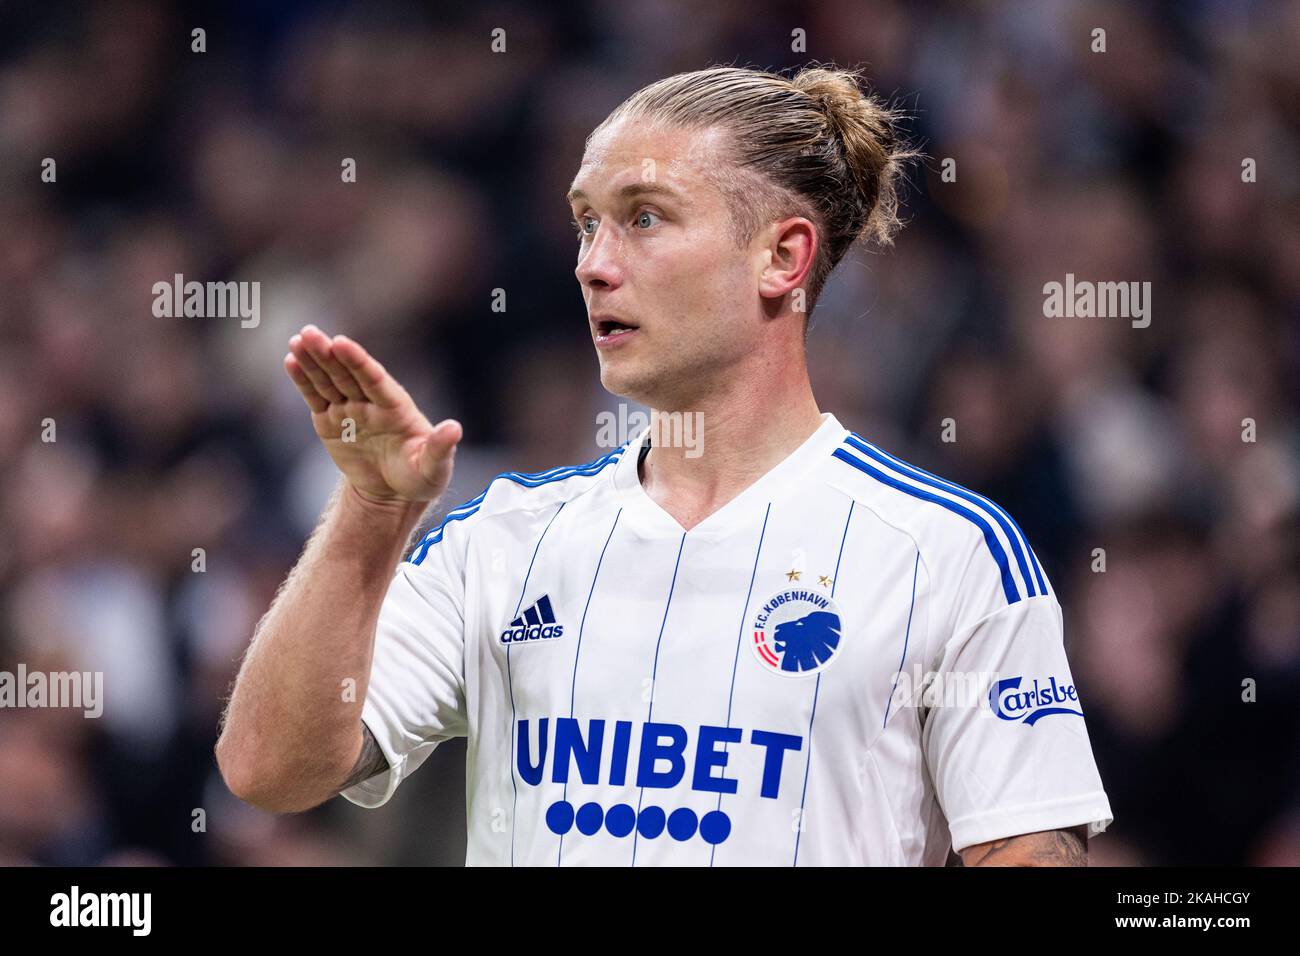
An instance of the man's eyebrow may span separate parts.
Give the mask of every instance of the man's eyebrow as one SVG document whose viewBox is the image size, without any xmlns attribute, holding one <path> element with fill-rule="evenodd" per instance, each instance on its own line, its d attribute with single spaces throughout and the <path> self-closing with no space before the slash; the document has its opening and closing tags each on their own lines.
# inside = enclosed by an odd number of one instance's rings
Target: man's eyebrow
<svg viewBox="0 0 1300 956">
<path fill-rule="evenodd" d="M 676 191 L 662 184 L 650 182 L 634 182 L 621 187 L 615 194 L 620 198 L 625 199 L 640 195 L 660 195 L 680 201 L 686 202 L 683 196 Z M 571 204 L 577 199 L 586 199 L 588 195 L 579 189 L 571 189 L 566 195 L 567 202 Z"/>
</svg>

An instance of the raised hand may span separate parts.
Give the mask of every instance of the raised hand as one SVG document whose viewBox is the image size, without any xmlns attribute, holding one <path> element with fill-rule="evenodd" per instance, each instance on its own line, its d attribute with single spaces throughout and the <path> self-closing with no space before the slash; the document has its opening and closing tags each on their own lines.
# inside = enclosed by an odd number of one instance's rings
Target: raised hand
<svg viewBox="0 0 1300 956">
<path fill-rule="evenodd" d="M 329 337 L 312 324 L 290 339 L 290 352 L 284 357 L 284 366 L 311 411 L 314 429 L 337 466 L 360 495 L 374 502 L 428 502 L 440 497 L 451 479 L 455 447 L 464 435 L 460 423 L 450 418 L 432 426 L 403 387 L 359 344 L 343 335 Z"/>
</svg>

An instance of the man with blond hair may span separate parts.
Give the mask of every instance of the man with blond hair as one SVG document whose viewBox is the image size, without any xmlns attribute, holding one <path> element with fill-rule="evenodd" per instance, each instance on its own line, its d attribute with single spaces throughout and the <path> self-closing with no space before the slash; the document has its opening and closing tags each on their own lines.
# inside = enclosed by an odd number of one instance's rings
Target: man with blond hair
<svg viewBox="0 0 1300 956">
<path fill-rule="evenodd" d="M 1087 838 L 1112 820 L 1063 648 L 1062 610 L 1023 532 L 994 502 L 900 460 L 845 427 L 815 402 L 804 355 L 808 320 L 830 272 L 859 238 L 887 245 L 896 229 L 900 170 L 912 154 L 897 133 L 898 117 L 864 89 L 856 72 L 811 66 L 792 77 L 725 66 L 667 77 L 633 94 L 593 132 L 568 196 L 578 243 L 576 266 L 605 389 L 650 407 L 651 423 L 627 444 L 587 464 L 499 476 L 406 551 L 425 511 L 447 489 L 462 428 L 453 419 L 431 424 L 386 370 L 354 340 L 304 327 L 284 360 L 343 479 L 303 555 L 257 630 L 231 696 L 217 753 L 225 780 L 239 797 L 272 811 L 306 810 L 339 793 L 363 807 L 381 806 L 442 740 L 467 736 L 468 863 L 504 865 L 943 865 L 953 849 L 969 865 L 1084 865 Z M 702 454 L 674 443 L 667 422 L 688 413 L 702 422 Z M 929 690 L 972 674 L 977 690 L 950 698 Z M 340 703 L 339 685 L 351 676 L 361 692 Z M 343 419 L 355 422 L 355 440 L 342 441 Z"/>
</svg>

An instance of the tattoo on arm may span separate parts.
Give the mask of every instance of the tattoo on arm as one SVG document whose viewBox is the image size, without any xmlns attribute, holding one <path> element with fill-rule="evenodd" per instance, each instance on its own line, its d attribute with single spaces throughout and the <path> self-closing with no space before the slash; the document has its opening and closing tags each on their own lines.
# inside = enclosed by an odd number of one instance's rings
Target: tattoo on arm
<svg viewBox="0 0 1300 956">
<path fill-rule="evenodd" d="M 1087 867 L 1087 824 L 1076 827 L 1018 835 L 966 848 L 961 854 L 963 866 L 1062 866 Z"/>
<path fill-rule="evenodd" d="M 387 760 L 369 728 L 363 722 L 362 727 L 363 741 L 359 756 L 351 772 L 339 789 L 344 790 L 368 779 L 389 769 Z"/>
</svg>

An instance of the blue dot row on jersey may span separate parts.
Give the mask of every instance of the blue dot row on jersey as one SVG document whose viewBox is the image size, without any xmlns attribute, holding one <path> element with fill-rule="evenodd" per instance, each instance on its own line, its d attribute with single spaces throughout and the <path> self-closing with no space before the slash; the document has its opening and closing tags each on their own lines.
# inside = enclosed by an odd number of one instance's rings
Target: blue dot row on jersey
<svg viewBox="0 0 1300 956">
<path fill-rule="evenodd" d="M 652 839 L 658 837 L 666 830 L 671 837 L 679 841 L 689 840 L 697 832 L 706 843 L 717 845 L 726 840 L 731 830 L 731 820 L 721 811 L 710 811 L 700 818 L 689 808 L 678 808 L 668 816 L 662 807 L 654 806 L 644 807 L 639 814 L 629 805 L 624 803 L 616 804 L 606 812 L 599 803 L 587 802 L 576 811 L 570 802 L 562 800 L 551 804 L 545 815 L 547 826 L 554 834 L 565 835 L 576 826 L 578 832 L 591 837 L 603 827 L 614 837 L 627 837 L 635 827 L 641 837 Z"/>
</svg>

